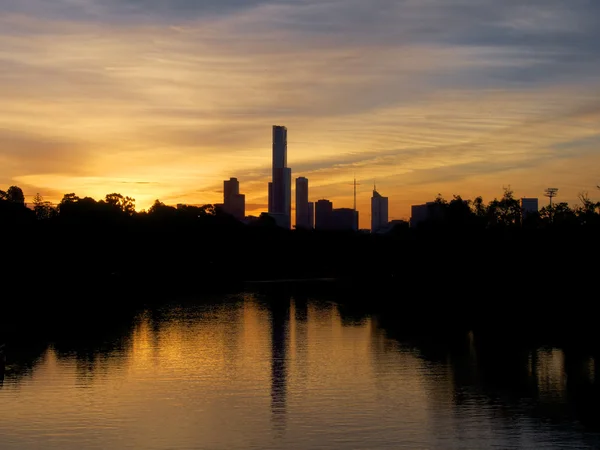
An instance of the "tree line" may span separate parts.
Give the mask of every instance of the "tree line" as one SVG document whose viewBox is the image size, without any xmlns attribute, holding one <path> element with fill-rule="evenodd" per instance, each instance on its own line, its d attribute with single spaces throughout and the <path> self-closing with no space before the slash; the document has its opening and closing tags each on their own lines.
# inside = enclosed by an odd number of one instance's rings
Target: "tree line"
<svg viewBox="0 0 600 450">
<path fill-rule="evenodd" d="M 17 186 L 11 186 L 6 191 L 0 190 L 0 224 L 23 223 L 38 221 L 78 222 L 141 219 L 152 219 L 156 221 L 178 223 L 185 221 L 190 222 L 218 224 L 231 227 L 238 227 L 242 224 L 211 203 L 200 206 L 190 205 L 169 206 L 158 200 L 146 211 L 136 211 L 134 198 L 116 193 L 107 194 L 104 199 L 96 200 L 90 197 L 80 197 L 73 193 L 65 194 L 57 206 L 47 201 L 38 193 L 33 199 L 32 205 L 27 205 L 22 189 Z M 424 221 L 419 224 L 421 229 L 459 228 L 480 229 L 522 227 L 533 228 L 580 226 L 600 226 L 600 202 L 591 200 L 588 193 L 579 193 L 579 204 L 572 207 L 567 202 L 560 202 L 545 206 L 537 211 L 524 211 L 519 200 L 510 189 L 504 189 L 503 197 L 494 199 L 486 204 L 480 196 L 473 199 L 464 199 L 459 195 L 455 195 L 449 201 L 440 194 L 428 205 L 429 213 Z M 274 222 L 265 214 L 252 224 L 274 227 Z M 397 226 L 395 232 L 401 232 L 408 227 L 408 222 Z"/>
<path fill-rule="evenodd" d="M 579 204 L 572 207 L 560 202 L 526 214 L 510 189 L 505 189 L 502 196 L 486 203 L 479 197 L 471 200 L 456 196 L 446 200 L 439 194 L 429 205 L 429 218 L 417 227 L 399 224 L 386 234 L 280 229 L 267 214 L 246 225 L 211 204 L 169 206 L 158 200 L 146 211 L 136 211 L 134 198 L 113 193 L 100 200 L 68 193 L 54 206 L 37 194 L 29 206 L 21 189 L 13 185 L 0 193 L 0 234 L 3 238 L 0 270 L 6 293 L 17 286 L 28 287 L 21 291 L 42 303 L 49 292 L 85 298 L 102 293 L 102 305 L 116 298 L 133 297 L 182 288 L 204 290 L 255 280 L 302 278 L 335 278 L 349 280 L 352 287 L 347 296 L 365 302 L 364 291 L 381 290 L 381 295 L 371 296 L 369 300 L 400 305 L 432 305 L 428 302 L 414 302 L 419 296 L 454 309 L 454 298 L 459 295 L 464 308 L 476 312 L 495 296 L 504 307 L 508 299 L 536 298 L 541 291 L 545 298 L 561 295 L 561 288 L 578 298 L 587 299 L 580 291 L 590 289 L 599 267 L 595 256 L 600 248 L 600 204 L 581 194 Z M 537 283 L 547 281 L 545 290 L 539 290 Z M 561 277 L 566 282 L 556 284 Z"/>
<path fill-rule="evenodd" d="M 512 190 L 505 187 L 503 195 L 500 199 L 496 198 L 486 204 L 480 196 L 472 200 L 463 198 L 459 195 L 455 195 L 451 200 L 447 200 L 439 194 L 434 201 L 428 204 L 430 211 L 427 219 L 423 225 L 427 227 L 448 227 L 455 228 L 460 227 L 486 229 L 523 227 L 531 229 L 536 228 L 600 225 L 600 202 L 592 201 L 586 191 L 578 195 L 579 203 L 572 207 L 567 202 L 560 202 L 546 205 L 537 211 L 530 211 L 522 208 L 520 199 L 516 198 Z"/>
</svg>

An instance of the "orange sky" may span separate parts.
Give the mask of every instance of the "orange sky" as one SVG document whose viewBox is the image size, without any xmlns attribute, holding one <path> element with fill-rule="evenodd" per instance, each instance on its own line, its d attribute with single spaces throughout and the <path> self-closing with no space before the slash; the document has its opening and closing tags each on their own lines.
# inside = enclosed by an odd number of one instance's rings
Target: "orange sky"
<svg viewBox="0 0 600 450">
<path fill-rule="evenodd" d="M 559 200 L 575 202 L 579 192 L 588 190 L 593 198 L 599 183 L 600 104 L 599 57 L 585 42 L 597 42 L 597 31 L 589 17 L 596 7 L 576 0 L 569 8 L 557 0 L 545 2 L 542 9 L 501 5 L 491 2 L 395 2 L 376 0 L 370 10 L 357 3 L 299 1 L 295 4 L 252 1 L 242 8 L 226 2 L 207 11 L 182 0 L 160 10 L 151 0 L 126 0 L 146 7 L 125 9 L 117 2 L 32 1 L 0 9 L 0 189 L 16 183 L 31 197 L 37 192 L 56 202 L 68 191 L 99 198 L 112 191 L 135 197 L 138 209 L 148 208 L 156 198 L 168 203 L 220 203 L 224 178 L 238 177 L 251 215 L 266 210 L 271 151 L 271 125 L 288 126 L 288 161 L 294 176 L 309 177 L 311 201 L 328 197 L 336 207 L 351 207 L 353 176 L 361 183 L 357 194 L 362 227 L 369 228 L 371 188 L 375 180 L 381 193 L 390 198 L 390 218 L 409 218 L 411 205 L 433 199 L 437 195 L 494 198 L 509 184 L 518 196 L 542 197 L 545 187 L 559 187 Z"/>
</svg>

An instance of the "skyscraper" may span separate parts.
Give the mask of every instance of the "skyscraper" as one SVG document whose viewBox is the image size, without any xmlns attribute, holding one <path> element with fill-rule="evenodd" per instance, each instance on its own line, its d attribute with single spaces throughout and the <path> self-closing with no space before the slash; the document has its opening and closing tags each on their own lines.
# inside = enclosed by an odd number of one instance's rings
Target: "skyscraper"
<svg viewBox="0 0 600 450">
<path fill-rule="evenodd" d="M 371 200 L 371 231 L 372 233 L 376 232 L 381 229 L 385 228 L 388 224 L 388 198 L 380 195 L 377 191 L 375 186 Z"/>
<path fill-rule="evenodd" d="M 322 199 L 317 201 L 314 207 L 315 217 L 315 228 L 319 230 L 324 230 L 331 229 L 332 225 L 333 205 L 331 201 L 324 199 Z"/>
<path fill-rule="evenodd" d="M 239 194 L 239 181 L 235 178 L 230 178 L 229 180 L 225 180 L 224 183 L 224 203 L 228 202 L 227 201 L 231 196 Z"/>
<path fill-rule="evenodd" d="M 278 168 L 287 168 L 287 127 L 274 125 L 273 128 L 273 136 L 272 138 L 273 144 L 272 165 L 273 169 Z"/>
<path fill-rule="evenodd" d="M 358 231 L 358 211 L 352 208 L 337 208 L 332 210 L 331 218 L 331 222 L 328 227 L 333 230 L 342 231 Z"/>
<path fill-rule="evenodd" d="M 224 211 L 239 220 L 243 220 L 245 217 L 245 195 L 239 193 L 239 181 L 235 178 L 230 178 L 230 180 L 224 180 L 224 186 L 223 207 Z"/>
<path fill-rule="evenodd" d="M 310 214 L 308 196 L 308 179 L 304 177 L 300 177 L 296 179 L 296 229 L 313 229 L 313 224 L 310 218 Z"/>
<path fill-rule="evenodd" d="M 524 219 L 532 214 L 539 212 L 539 205 L 538 198 L 521 198 L 520 203 L 522 214 L 522 219 Z"/>
<path fill-rule="evenodd" d="M 283 126 L 277 126 L 273 126 L 272 171 L 272 180 L 269 186 L 269 213 L 283 218 L 281 225 L 285 228 L 290 228 L 291 224 L 291 169 L 287 167 L 287 128 Z"/>
</svg>

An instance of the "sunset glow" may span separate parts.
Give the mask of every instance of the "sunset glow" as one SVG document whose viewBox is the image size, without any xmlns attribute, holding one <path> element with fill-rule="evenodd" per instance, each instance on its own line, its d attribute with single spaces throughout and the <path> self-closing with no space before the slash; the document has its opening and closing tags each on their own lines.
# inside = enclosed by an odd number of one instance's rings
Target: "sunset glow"
<svg viewBox="0 0 600 450">
<path fill-rule="evenodd" d="M 288 127 L 288 161 L 293 177 L 306 176 L 310 181 L 310 199 L 329 198 L 338 207 L 352 206 L 352 178 L 357 177 L 361 226 L 368 227 L 372 183 L 390 199 L 390 219 L 410 217 L 410 205 L 434 199 L 435 195 L 494 198 L 509 184 L 518 196 L 541 197 L 546 186 L 560 188 L 560 200 L 576 203 L 578 192 L 593 191 L 600 182 L 600 91 L 598 43 L 600 3 L 581 0 L 536 0 L 521 4 L 488 0 L 374 1 L 188 1 L 159 2 L 152 0 L 35 0 L 20 2 L 0 1 L 0 189 L 19 184 L 29 199 L 37 192 L 56 203 L 67 192 L 101 198 L 112 191 L 135 197 L 138 209 L 148 208 L 156 198 L 166 203 L 214 203 L 222 201 L 222 180 L 236 176 L 246 197 L 248 215 L 266 211 L 271 159 L 271 126 L 278 123 Z"/>
</svg>

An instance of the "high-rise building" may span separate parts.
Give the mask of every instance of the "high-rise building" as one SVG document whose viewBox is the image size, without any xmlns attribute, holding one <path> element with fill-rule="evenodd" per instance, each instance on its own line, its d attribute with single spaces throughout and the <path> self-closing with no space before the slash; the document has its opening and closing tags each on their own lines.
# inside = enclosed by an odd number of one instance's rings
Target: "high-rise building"
<svg viewBox="0 0 600 450">
<path fill-rule="evenodd" d="M 331 201 L 324 199 L 322 199 L 317 201 L 314 207 L 315 217 L 315 229 L 320 230 L 324 230 L 331 229 L 332 221 L 333 205 Z"/>
<path fill-rule="evenodd" d="M 388 223 L 388 198 L 380 195 L 374 187 L 373 194 L 371 201 L 371 232 L 374 233 L 381 229 L 387 227 Z"/>
<path fill-rule="evenodd" d="M 525 219 L 529 215 L 533 213 L 537 213 L 539 210 L 539 203 L 538 198 L 521 198 L 520 203 L 522 214 L 522 218 Z"/>
<path fill-rule="evenodd" d="M 242 221 L 245 217 L 245 195 L 239 193 L 239 181 L 235 178 L 230 178 L 230 180 L 224 180 L 223 210 L 237 219 Z"/>
<path fill-rule="evenodd" d="M 284 228 L 291 228 L 291 169 L 287 167 L 287 128 L 282 126 L 273 126 L 272 145 L 272 180 L 269 186 L 269 214 L 284 215 L 284 220 L 280 221 Z"/>
<path fill-rule="evenodd" d="M 443 218 L 444 211 L 441 207 L 441 205 L 435 202 L 429 202 L 419 205 L 412 205 L 411 210 L 410 227 L 417 227 L 421 224 L 430 221 L 437 221 Z"/>
<path fill-rule="evenodd" d="M 358 211 L 352 208 L 337 208 L 332 210 L 331 218 L 330 229 L 340 231 L 358 231 Z"/>
<path fill-rule="evenodd" d="M 272 146 L 272 165 L 273 169 L 278 168 L 287 168 L 287 129 L 285 126 L 281 126 L 273 125 Z"/>
<path fill-rule="evenodd" d="M 308 198 L 308 179 L 304 177 L 300 177 L 296 179 L 296 229 L 313 229 L 313 223 L 310 219 L 309 203 Z"/>
<path fill-rule="evenodd" d="M 308 205 L 308 219 L 309 229 L 313 229 L 315 225 L 315 219 L 314 221 L 315 213 L 315 206 L 314 202 L 309 202 Z"/>
<path fill-rule="evenodd" d="M 235 179 L 233 177 L 228 180 L 224 180 L 224 202 L 233 195 L 235 195 L 239 194 L 239 182 L 236 177 Z"/>
</svg>

